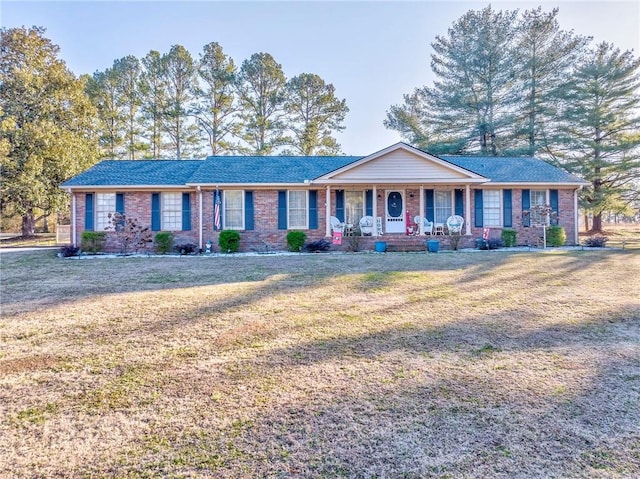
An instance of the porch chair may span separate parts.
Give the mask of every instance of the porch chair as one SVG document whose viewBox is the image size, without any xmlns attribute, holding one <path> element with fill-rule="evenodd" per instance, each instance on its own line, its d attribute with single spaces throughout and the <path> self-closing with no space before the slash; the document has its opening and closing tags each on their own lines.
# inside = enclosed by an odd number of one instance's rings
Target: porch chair
<svg viewBox="0 0 640 479">
<path fill-rule="evenodd" d="M 332 232 L 337 232 L 344 233 L 345 223 L 340 221 L 337 217 L 333 216 L 331 216 L 330 220 L 331 228 Z"/>
<path fill-rule="evenodd" d="M 424 228 L 424 234 L 432 235 L 433 233 L 433 222 L 429 221 L 425 216 L 421 219 L 423 220 Z M 417 230 L 416 234 L 420 234 L 420 223 L 421 217 L 419 216 L 415 216 L 414 221 L 416 225 Z"/>
<path fill-rule="evenodd" d="M 359 225 L 361 233 L 363 236 L 368 235 L 366 236 L 371 236 L 373 231 L 373 217 L 371 216 L 364 216 L 359 220 Z"/>
<path fill-rule="evenodd" d="M 464 222 L 464 217 L 457 215 L 453 215 L 448 218 L 446 222 L 447 228 L 449 235 L 456 234 L 458 235 L 462 234 L 462 230 Z"/>
</svg>

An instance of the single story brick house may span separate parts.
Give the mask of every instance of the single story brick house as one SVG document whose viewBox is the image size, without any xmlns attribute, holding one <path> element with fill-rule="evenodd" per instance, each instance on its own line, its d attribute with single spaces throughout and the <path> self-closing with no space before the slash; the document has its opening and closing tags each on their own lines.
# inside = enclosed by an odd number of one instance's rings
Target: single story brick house
<svg viewBox="0 0 640 479">
<path fill-rule="evenodd" d="M 208 241 L 216 245 L 220 230 L 231 229 L 241 232 L 241 250 L 285 249 L 288 230 L 303 230 L 309 241 L 332 238 L 331 217 L 336 217 L 342 222 L 357 224 L 361 217 L 369 216 L 377 220 L 371 236 L 362 238 L 364 248 L 371 247 L 378 236 L 383 235 L 386 242 L 405 248 L 424 246 L 423 225 L 410 224 L 417 215 L 439 224 L 454 214 L 464 217 L 462 245 L 469 247 L 489 229 L 491 236 L 498 237 L 504 227 L 517 231 L 517 244 L 534 244 L 542 232 L 532 224 L 529 209 L 537 205 L 549 205 L 554 212 L 554 221 L 565 228 L 568 243 L 578 243 L 578 191 L 588 183 L 539 159 L 527 157 L 507 158 L 501 157 L 435 156 L 404 143 L 398 143 L 367 156 L 210 156 L 203 160 L 176 160 L 102 161 L 60 186 L 71 194 L 72 242 L 78 245 L 83 230 L 105 230 L 109 213 L 120 212 L 155 231 L 173 231 L 177 242 L 192 242 L 202 249 Z M 443 248 L 447 248 L 447 237 L 443 235 Z"/>
</svg>

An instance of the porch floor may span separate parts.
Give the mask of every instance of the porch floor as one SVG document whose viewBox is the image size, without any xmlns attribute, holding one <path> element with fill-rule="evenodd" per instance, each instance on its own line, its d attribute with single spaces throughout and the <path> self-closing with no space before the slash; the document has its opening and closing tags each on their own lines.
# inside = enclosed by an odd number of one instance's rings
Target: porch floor
<svg viewBox="0 0 640 479">
<path fill-rule="evenodd" d="M 386 241 L 388 252 L 403 252 L 426 251 L 426 241 L 431 240 L 439 240 L 439 249 L 444 250 L 453 250 L 452 239 L 449 235 L 423 235 L 385 234 L 384 235 L 375 237 L 369 236 L 360 236 L 354 237 L 346 236 L 342 238 L 342 245 L 333 245 L 334 249 L 346 251 L 352 250 L 352 242 L 358 241 L 358 251 L 366 251 L 375 250 L 375 241 Z M 474 246 L 474 239 L 472 235 L 464 236 L 459 237 L 458 248 L 469 248 Z"/>
</svg>

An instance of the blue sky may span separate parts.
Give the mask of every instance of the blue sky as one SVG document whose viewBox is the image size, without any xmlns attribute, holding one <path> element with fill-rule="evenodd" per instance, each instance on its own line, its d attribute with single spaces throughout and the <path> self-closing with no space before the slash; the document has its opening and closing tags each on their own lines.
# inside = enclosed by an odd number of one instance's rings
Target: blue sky
<svg viewBox="0 0 640 479">
<path fill-rule="evenodd" d="M 174 44 L 184 45 L 196 59 L 205 44 L 216 40 L 238 65 L 256 52 L 268 52 L 281 64 L 287 78 L 303 73 L 314 73 L 335 86 L 337 97 L 346 99 L 350 111 L 345 122 L 346 130 L 337 137 L 347 155 L 366 155 L 401 140 L 397 133 L 386 129 L 382 124 L 390 105 L 402 103 L 402 95 L 433 80 L 430 70 L 431 43 L 437 35 L 445 35 L 453 22 L 470 9 L 481 9 L 489 3 L 481 1 L 443 1 L 387 2 L 339 1 L 258 2 L 186 1 L 50 1 L 46 2 L 1 0 L 0 5 L 0 24 L 4 27 L 39 25 L 47 29 L 46 36 L 61 47 L 61 56 L 76 75 L 107 69 L 115 59 L 131 54 L 140 58 L 153 49 L 165 53 Z M 546 11 L 559 6 L 559 22 L 563 29 L 594 37 L 595 41 L 609 41 L 624 50 L 633 49 L 636 56 L 640 55 L 640 1 L 569 1 L 529 1 L 490 2 L 494 9 L 529 9 L 542 5 Z"/>
</svg>

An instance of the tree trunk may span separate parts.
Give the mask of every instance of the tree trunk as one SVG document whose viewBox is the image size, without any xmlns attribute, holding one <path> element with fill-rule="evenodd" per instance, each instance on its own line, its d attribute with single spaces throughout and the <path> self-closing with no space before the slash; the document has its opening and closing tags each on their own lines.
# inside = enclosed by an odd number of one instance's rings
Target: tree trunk
<svg viewBox="0 0 640 479">
<path fill-rule="evenodd" d="M 595 232 L 602 232 L 602 213 L 595 214 L 594 212 L 593 218 L 592 231 Z"/>
<path fill-rule="evenodd" d="M 585 231 L 589 231 L 589 216 L 586 210 L 584 213 L 584 227 Z"/>
<path fill-rule="evenodd" d="M 26 214 L 22 215 L 22 236 L 26 237 L 35 236 L 35 220 L 33 210 L 29 209 Z"/>
</svg>

